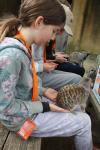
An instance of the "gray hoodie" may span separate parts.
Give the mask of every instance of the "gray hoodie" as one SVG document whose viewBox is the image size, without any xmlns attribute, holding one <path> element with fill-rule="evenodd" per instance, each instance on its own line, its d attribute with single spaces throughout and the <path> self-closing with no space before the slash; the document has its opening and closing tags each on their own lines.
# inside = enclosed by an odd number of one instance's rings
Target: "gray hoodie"
<svg viewBox="0 0 100 150">
<path fill-rule="evenodd" d="M 43 111 L 42 103 L 38 100 L 38 101 L 33 102 L 31 96 L 32 98 L 32 86 L 33 88 L 32 82 L 33 84 L 32 77 L 32 72 L 31 59 L 28 54 L 26 47 L 21 43 L 17 40 L 12 38 L 5 38 L 0 45 L 0 122 L 6 126 L 9 129 L 13 131 L 15 131 L 19 130 L 21 126 L 25 121 L 28 118 L 37 113 L 39 113 Z"/>
</svg>

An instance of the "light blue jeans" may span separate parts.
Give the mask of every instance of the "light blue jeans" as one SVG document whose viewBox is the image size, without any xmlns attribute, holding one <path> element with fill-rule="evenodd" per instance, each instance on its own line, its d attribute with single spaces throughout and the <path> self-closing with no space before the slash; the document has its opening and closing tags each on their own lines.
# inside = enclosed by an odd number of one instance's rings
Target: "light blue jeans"
<svg viewBox="0 0 100 150">
<path fill-rule="evenodd" d="M 56 70 L 50 72 L 49 73 L 47 72 L 43 72 L 43 75 L 42 73 L 41 78 L 43 82 L 43 87 L 48 87 L 58 90 L 62 87 L 67 84 L 78 83 L 80 82 L 81 78 L 81 76 L 73 73 L 67 72 Z"/>
<path fill-rule="evenodd" d="M 75 146 L 76 146 L 76 150 L 92 150 L 92 141 L 91 126 L 91 122 L 90 118 L 87 114 L 82 112 L 79 110 L 78 110 L 74 112 L 76 113 L 68 113 L 54 112 L 50 112 L 42 113 L 38 114 L 34 121 L 36 122 L 37 128 L 34 132 L 33 130 L 32 136 L 37 137 L 67 137 L 74 136 Z M 45 100 L 46 102 L 46 99 Z"/>
</svg>

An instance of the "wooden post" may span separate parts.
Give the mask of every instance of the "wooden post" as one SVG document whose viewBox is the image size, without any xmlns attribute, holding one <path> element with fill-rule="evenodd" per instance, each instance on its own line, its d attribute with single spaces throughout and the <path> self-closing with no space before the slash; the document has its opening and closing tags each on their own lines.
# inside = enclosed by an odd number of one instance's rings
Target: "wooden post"
<svg viewBox="0 0 100 150">
<path fill-rule="evenodd" d="M 74 0 L 73 3 L 73 9 L 74 19 L 72 29 L 74 34 L 73 39 L 72 43 L 73 41 L 73 45 L 77 46 L 79 49 L 80 42 L 79 44 L 80 41 L 82 28 L 84 16 L 86 6 L 87 2 L 87 0 L 82 0 L 84 1 L 80 0 Z"/>
<path fill-rule="evenodd" d="M 80 45 L 81 49 L 85 49 L 91 51 L 93 53 L 100 54 L 100 1 L 98 0 L 88 0 L 88 3 L 86 13 L 84 17 L 85 17 L 84 19 L 84 23 L 83 34 L 81 39 L 81 43 Z"/>
<path fill-rule="evenodd" d="M 100 52 L 100 1 L 98 0 L 73 0 L 73 8 L 74 20 L 72 28 L 73 30 L 74 35 L 73 38 L 70 43 L 70 47 L 72 47 L 74 51 L 75 50 L 86 50 L 93 53 L 99 54 Z"/>
</svg>

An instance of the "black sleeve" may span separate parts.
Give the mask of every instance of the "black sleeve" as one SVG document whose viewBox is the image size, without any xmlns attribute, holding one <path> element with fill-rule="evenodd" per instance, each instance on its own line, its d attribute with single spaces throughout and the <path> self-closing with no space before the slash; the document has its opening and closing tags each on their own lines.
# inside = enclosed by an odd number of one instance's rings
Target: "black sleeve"
<svg viewBox="0 0 100 150">
<path fill-rule="evenodd" d="M 50 41 L 46 47 L 46 59 L 49 60 L 54 60 L 55 58 L 55 50 L 52 48 L 53 44 L 53 42 L 55 41 L 51 40 Z"/>
</svg>

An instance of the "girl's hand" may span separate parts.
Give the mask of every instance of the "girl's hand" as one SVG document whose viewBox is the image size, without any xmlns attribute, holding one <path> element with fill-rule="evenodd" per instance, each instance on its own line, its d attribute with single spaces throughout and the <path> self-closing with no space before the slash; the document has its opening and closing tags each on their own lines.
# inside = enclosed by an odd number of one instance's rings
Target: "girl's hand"
<svg viewBox="0 0 100 150">
<path fill-rule="evenodd" d="M 70 111 L 59 107 L 54 104 L 49 104 L 50 110 L 53 112 L 70 112 Z"/>
<path fill-rule="evenodd" d="M 57 67 L 57 64 L 52 62 L 48 63 L 44 63 L 43 65 L 43 69 L 45 72 L 49 72 L 53 70 Z"/>
<path fill-rule="evenodd" d="M 55 90 L 51 88 L 49 88 L 45 90 L 44 95 L 44 96 L 53 101 L 56 101 L 57 93 L 59 93 Z"/>
</svg>

